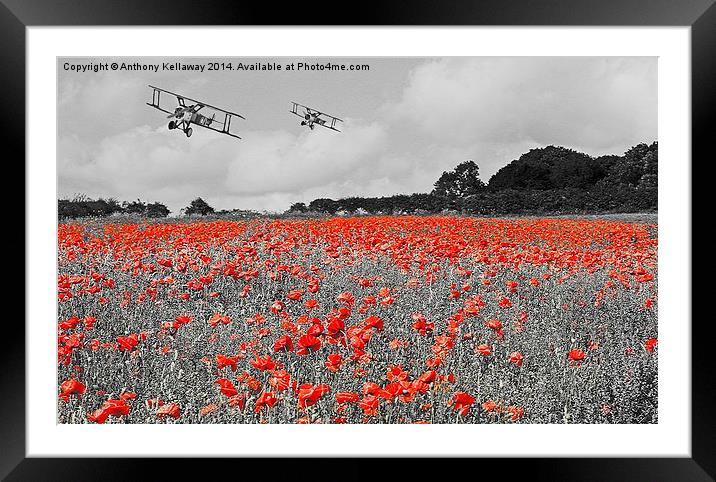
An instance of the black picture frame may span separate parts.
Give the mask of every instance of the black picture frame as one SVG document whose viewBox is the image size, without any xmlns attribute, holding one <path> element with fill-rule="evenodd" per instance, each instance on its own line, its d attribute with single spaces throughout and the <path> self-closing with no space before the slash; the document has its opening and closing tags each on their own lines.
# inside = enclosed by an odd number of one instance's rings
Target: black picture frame
<svg viewBox="0 0 716 482">
<path fill-rule="evenodd" d="M 714 157 L 712 150 L 716 104 L 716 8 L 713 0 L 521 0 L 457 1 L 412 0 L 408 2 L 367 0 L 357 3 L 296 2 L 292 4 L 219 0 L 203 2 L 184 0 L 0 0 L 0 44 L 3 109 L 13 115 L 0 117 L 5 152 L 25 157 L 25 110 L 26 26 L 193 25 L 392 25 L 633 26 L 691 26 L 692 110 L 692 159 Z M 714 336 L 713 319 L 694 317 L 692 324 L 692 393 L 691 458 L 541 458 L 463 460 L 464 465 L 485 474 L 495 469 L 509 471 L 509 478 L 520 479 L 548 477 L 552 480 L 714 480 L 716 473 L 715 378 L 711 370 Z M 174 459 L 170 462 L 147 459 L 95 458 L 91 459 L 25 458 L 25 330 L 21 324 L 6 322 L 4 326 L 4 338 L 12 340 L 0 352 L 3 373 L 0 403 L 0 476 L 9 480 L 125 480 L 130 477 L 148 480 L 156 472 L 164 480 L 185 476 L 194 464 L 203 464 L 215 474 L 229 474 L 250 473 L 247 464 L 256 463 L 264 467 L 270 462 L 223 459 Z M 342 474 L 340 478 L 355 478 L 367 473 L 362 459 L 330 459 L 321 462 L 321 472 Z M 415 470 L 422 472 L 437 464 L 424 462 L 419 464 L 409 463 L 400 472 Z M 692 301 L 709 287 L 693 282 Z M 695 208 L 702 203 L 692 187 L 692 203 Z"/>
</svg>

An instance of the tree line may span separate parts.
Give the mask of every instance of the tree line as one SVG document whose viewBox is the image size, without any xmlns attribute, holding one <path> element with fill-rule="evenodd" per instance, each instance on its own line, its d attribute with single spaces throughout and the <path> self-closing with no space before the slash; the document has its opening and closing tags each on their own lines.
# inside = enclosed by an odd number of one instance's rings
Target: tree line
<svg viewBox="0 0 716 482">
<path fill-rule="evenodd" d="M 657 209 L 658 142 L 649 145 L 642 143 L 629 149 L 621 156 L 611 155 L 594 157 L 563 147 L 551 146 L 531 150 L 502 168 L 485 183 L 480 179 L 479 166 L 472 160 L 462 162 L 454 170 L 443 172 L 431 192 L 377 197 L 349 197 L 336 200 L 325 198 L 316 199 L 307 204 L 295 202 L 286 213 L 365 214 L 401 214 L 453 212 L 480 215 L 588 213 L 649 211 Z"/>
<path fill-rule="evenodd" d="M 328 198 L 316 199 L 307 204 L 302 202 L 295 203 L 284 213 L 289 215 L 340 214 L 357 215 L 431 214 L 446 212 L 480 215 L 549 214 L 624 212 L 657 210 L 658 142 L 637 144 L 620 156 L 612 155 L 594 157 L 564 147 L 550 146 L 531 150 L 499 170 L 485 183 L 481 180 L 478 164 L 473 160 L 464 161 L 450 171 L 443 172 L 429 193 L 400 194 L 380 197 L 348 197 L 335 200 Z M 94 200 L 81 195 L 71 199 L 58 199 L 58 215 L 60 219 L 87 217 L 102 217 L 118 214 L 157 218 L 169 216 L 170 210 L 160 202 L 149 203 L 139 200 L 121 203 L 113 198 Z M 217 211 L 201 198 L 196 198 L 180 212 L 185 215 L 223 215 L 244 217 L 260 213 L 235 209 Z"/>
</svg>

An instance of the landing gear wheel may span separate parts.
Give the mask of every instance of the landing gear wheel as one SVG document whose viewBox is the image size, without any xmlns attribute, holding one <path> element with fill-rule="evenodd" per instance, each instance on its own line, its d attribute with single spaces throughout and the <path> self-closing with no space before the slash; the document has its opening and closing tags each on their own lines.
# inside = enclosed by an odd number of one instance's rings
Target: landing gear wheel
<svg viewBox="0 0 716 482">
<path fill-rule="evenodd" d="M 168 125 L 168 127 L 171 131 L 172 130 L 176 128 L 176 123 L 174 121 L 170 121 Z"/>
<path fill-rule="evenodd" d="M 193 130 L 192 132 L 192 127 L 191 129 L 190 127 L 185 130 L 185 133 L 187 137 L 191 137 Z"/>
</svg>

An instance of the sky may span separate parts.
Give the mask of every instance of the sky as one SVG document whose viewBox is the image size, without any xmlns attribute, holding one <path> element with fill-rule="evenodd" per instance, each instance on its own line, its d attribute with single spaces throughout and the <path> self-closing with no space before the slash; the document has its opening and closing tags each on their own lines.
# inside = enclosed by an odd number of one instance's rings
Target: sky
<svg viewBox="0 0 716 482">
<path fill-rule="evenodd" d="M 78 196 L 164 202 L 175 215 L 194 198 L 201 197 L 216 209 L 246 209 L 282 213 L 292 204 L 324 197 L 375 196 L 429 192 L 441 173 L 470 158 L 478 164 L 485 183 L 495 172 L 530 149 L 558 144 L 592 155 L 620 154 L 638 143 L 657 141 L 657 57 L 454 57 L 432 58 L 403 57 L 343 58 L 58 58 L 57 158 L 59 198 Z M 145 104 L 153 99 L 149 84 L 241 114 L 247 120 L 233 119 L 231 129 L 243 139 L 239 140 L 195 126 L 192 137 L 168 129 L 166 114 Z M 340 133 L 318 127 L 311 131 L 289 112 L 292 100 L 344 119 Z M 238 63 L 249 64 L 308 64 L 369 65 L 368 71 L 285 70 L 259 71 L 235 70 Z M 164 62 L 185 64 L 232 63 L 234 71 L 163 71 Z M 81 69 L 111 62 L 160 66 L 158 71 Z M 162 96 L 162 107 L 173 110 L 177 100 Z"/>
</svg>

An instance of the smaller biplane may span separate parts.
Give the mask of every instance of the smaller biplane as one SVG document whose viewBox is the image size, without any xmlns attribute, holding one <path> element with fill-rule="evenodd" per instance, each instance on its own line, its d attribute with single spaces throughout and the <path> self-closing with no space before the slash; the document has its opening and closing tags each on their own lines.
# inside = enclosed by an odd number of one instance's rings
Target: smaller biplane
<svg viewBox="0 0 716 482">
<path fill-rule="evenodd" d="M 290 112 L 304 119 L 301 123 L 302 126 L 308 126 L 312 131 L 316 124 L 335 131 L 340 132 L 336 127 L 336 122 L 344 122 L 340 119 L 328 114 L 326 114 L 315 109 L 292 101 L 292 108 Z M 298 111 L 300 106 L 304 110 L 303 115 Z M 329 119 L 322 118 L 321 116 L 327 117 Z M 326 123 L 330 120 L 329 124 Z"/>
<path fill-rule="evenodd" d="M 238 139 L 242 138 L 230 131 L 231 121 L 234 116 L 245 120 L 245 118 L 239 114 L 232 112 L 157 87 L 150 85 L 148 86 L 153 89 L 152 102 L 146 104 L 168 114 L 167 118 L 171 119 L 168 125 L 169 130 L 181 129 L 188 138 L 192 135 L 192 129 L 191 125 L 197 125 Z M 176 98 L 179 105 L 172 110 L 168 110 L 160 105 L 160 101 L 161 93 L 165 93 Z M 198 113 L 203 109 L 213 111 L 211 117 Z M 217 120 L 217 113 L 220 115 L 219 120 Z M 220 119 L 223 114 L 223 120 Z"/>
</svg>

